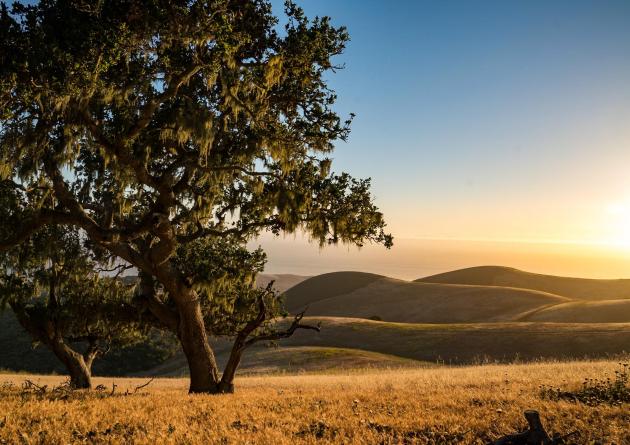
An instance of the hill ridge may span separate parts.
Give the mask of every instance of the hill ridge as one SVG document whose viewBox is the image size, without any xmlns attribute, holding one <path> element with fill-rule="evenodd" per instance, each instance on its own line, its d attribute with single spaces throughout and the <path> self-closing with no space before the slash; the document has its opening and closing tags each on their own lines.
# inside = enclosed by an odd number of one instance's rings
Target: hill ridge
<svg viewBox="0 0 630 445">
<path fill-rule="evenodd" d="M 464 268 L 428 276 L 414 280 L 416 282 L 451 284 L 481 285 L 503 287 L 512 287 L 542 291 L 566 297 L 572 299 L 598 301 L 596 300 L 630 299 L 630 279 L 601 279 L 560 276 L 529 272 L 506 266 L 486 266 Z"/>
</svg>

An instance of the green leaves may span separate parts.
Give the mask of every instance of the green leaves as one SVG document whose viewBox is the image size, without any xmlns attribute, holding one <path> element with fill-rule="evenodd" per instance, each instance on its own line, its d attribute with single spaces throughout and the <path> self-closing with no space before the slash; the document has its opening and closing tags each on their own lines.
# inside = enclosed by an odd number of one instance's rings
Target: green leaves
<svg viewBox="0 0 630 445">
<path fill-rule="evenodd" d="M 174 259 L 174 263 L 182 275 L 200 291 L 205 291 L 210 294 L 230 287 L 234 282 L 253 283 L 256 273 L 262 272 L 267 257 L 261 249 L 250 251 L 232 239 L 205 237 L 180 246 Z"/>
</svg>

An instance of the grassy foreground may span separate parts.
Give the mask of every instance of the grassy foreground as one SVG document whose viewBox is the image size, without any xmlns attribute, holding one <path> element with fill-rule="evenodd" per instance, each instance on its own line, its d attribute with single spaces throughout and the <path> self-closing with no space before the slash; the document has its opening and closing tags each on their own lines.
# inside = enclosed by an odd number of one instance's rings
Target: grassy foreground
<svg viewBox="0 0 630 445">
<path fill-rule="evenodd" d="M 539 396 L 539 385 L 578 388 L 586 377 L 600 378 L 613 375 L 618 366 L 615 361 L 478 366 L 474 367 L 361 371 L 332 374 L 250 377 L 238 378 L 236 395 L 192 396 L 186 395 L 186 379 L 159 379 L 134 394 L 124 395 L 126 388 L 132 389 L 146 381 L 141 379 L 116 379 L 116 392 L 110 397 L 112 379 L 97 379 L 96 384 L 107 385 L 107 391 L 71 395 L 67 400 L 54 400 L 23 392 L 20 385 L 28 378 L 39 385 L 58 385 L 63 379 L 59 377 L 16 375 L 0 375 L 0 444 L 126 443 L 221 444 L 232 443 L 271 444 L 316 443 L 485 443 L 502 435 L 524 429 L 523 409 L 538 409 L 549 432 L 568 433 L 577 429 L 581 434 L 570 443 L 630 444 L 630 410 L 628 404 L 588 406 L 571 402 L 542 400 Z"/>
</svg>

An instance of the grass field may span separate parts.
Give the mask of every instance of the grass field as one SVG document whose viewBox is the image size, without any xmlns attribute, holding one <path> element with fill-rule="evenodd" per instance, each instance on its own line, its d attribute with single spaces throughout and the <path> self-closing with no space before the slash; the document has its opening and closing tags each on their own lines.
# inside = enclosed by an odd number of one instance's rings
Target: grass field
<svg viewBox="0 0 630 445">
<path fill-rule="evenodd" d="M 260 444 L 329 443 L 430 443 L 435 444 L 470 443 L 483 444 L 502 435 L 521 430 L 525 425 L 521 413 L 526 409 L 538 409 L 548 430 L 563 433 L 579 431 L 572 444 L 630 444 L 630 410 L 628 404 L 588 406 L 571 402 L 542 400 L 539 394 L 540 384 L 577 389 L 585 378 L 612 376 L 619 364 L 609 361 L 550 363 L 388 370 L 374 370 L 305 375 L 244 377 L 237 379 L 237 394 L 216 396 L 190 396 L 186 394 L 187 381 L 183 379 L 159 379 L 134 394 L 125 396 L 124 391 L 146 382 L 138 379 L 115 379 L 117 389 L 114 395 L 76 394 L 65 400 L 40 400 L 37 395 L 24 395 L 19 386 L 27 377 L 40 385 L 58 385 L 62 378 L 18 375 L 0 375 L 0 382 L 4 381 L 0 402 L 0 443 L 49 444 L 84 443 Z M 109 387 L 102 394 L 111 392 L 112 379 L 97 379 L 97 383 Z"/>
</svg>

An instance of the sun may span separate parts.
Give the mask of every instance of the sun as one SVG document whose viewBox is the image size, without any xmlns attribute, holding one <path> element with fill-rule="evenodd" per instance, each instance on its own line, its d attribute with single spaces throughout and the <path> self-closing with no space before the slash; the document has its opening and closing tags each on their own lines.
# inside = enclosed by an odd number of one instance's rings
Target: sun
<svg viewBox="0 0 630 445">
<path fill-rule="evenodd" d="M 607 236 L 605 237 L 607 241 L 606 243 L 618 248 L 630 249 L 630 202 L 617 202 L 609 205 L 606 210 L 608 216 L 606 226 Z"/>
</svg>

